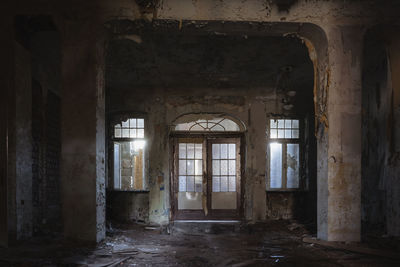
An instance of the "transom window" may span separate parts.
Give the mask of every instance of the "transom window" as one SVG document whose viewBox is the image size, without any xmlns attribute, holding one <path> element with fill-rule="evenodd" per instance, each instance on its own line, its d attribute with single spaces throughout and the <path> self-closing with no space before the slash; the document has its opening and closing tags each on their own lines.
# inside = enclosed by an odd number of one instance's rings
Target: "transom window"
<svg viewBox="0 0 400 267">
<path fill-rule="evenodd" d="M 267 161 L 268 166 L 267 179 L 267 188 L 271 190 L 285 190 L 300 189 L 300 162 L 301 158 L 300 135 L 300 121 L 297 119 L 270 119 L 269 128 L 267 131 L 267 135 L 269 150 L 269 158 Z"/>
<path fill-rule="evenodd" d="M 173 131 L 192 131 L 201 132 L 205 131 L 214 132 L 237 132 L 242 130 L 240 126 L 233 120 L 226 117 L 214 117 L 216 118 L 204 119 L 199 119 L 194 121 L 177 123 Z"/>
<path fill-rule="evenodd" d="M 127 118 L 113 124 L 112 130 L 113 150 L 112 166 L 113 168 L 113 188 L 116 190 L 132 191 L 137 190 L 143 190 L 147 188 L 145 177 L 146 170 L 145 157 L 145 149 L 146 145 L 145 134 L 145 123 L 144 118 Z"/>
<path fill-rule="evenodd" d="M 270 138 L 273 139 L 283 138 L 288 139 L 294 139 L 299 138 L 299 120 L 289 119 L 271 119 L 270 122 Z"/>
<path fill-rule="evenodd" d="M 144 119 L 140 118 L 131 118 L 133 119 L 128 119 L 114 126 L 114 137 L 117 138 L 144 138 Z"/>
</svg>

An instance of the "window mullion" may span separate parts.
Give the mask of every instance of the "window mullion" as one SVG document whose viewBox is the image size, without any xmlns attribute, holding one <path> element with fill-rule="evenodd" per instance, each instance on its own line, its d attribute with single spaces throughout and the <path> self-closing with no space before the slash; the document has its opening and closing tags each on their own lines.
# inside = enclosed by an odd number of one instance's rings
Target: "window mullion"
<svg viewBox="0 0 400 267">
<path fill-rule="evenodd" d="M 287 142 L 282 142 L 282 177 L 282 188 L 285 189 L 287 188 Z"/>
</svg>

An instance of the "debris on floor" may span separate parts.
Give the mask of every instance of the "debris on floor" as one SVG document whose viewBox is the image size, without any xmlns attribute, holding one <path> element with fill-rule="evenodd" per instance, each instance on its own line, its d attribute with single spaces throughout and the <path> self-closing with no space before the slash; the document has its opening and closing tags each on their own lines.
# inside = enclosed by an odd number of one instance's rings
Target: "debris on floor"
<svg viewBox="0 0 400 267">
<path fill-rule="evenodd" d="M 238 227 L 224 227 L 211 225 L 212 231 L 206 231 L 208 226 L 196 226 L 197 231 L 192 233 L 185 231 L 175 231 L 173 226 L 167 227 L 172 229 L 171 234 L 166 234 L 160 230 L 164 227 L 157 227 L 142 225 L 113 225 L 113 231 L 109 231 L 106 239 L 95 247 L 79 247 L 69 244 L 63 243 L 62 239 L 39 241 L 32 246 L 33 241 L 7 249 L 0 249 L 0 266 L 48 266 L 114 267 L 133 266 L 234 266 L 238 267 L 279 265 L 288 266 L 334 266 L 339 265 L 350 266 L 398 266 L 399 260 L 390 256 L 394 254 L 400 255 L 396 247 L 394 251 L 389 251 L 385 254 L 363 253 L 349 249 L 330 247 L 321 241 L 312 238 L 313 233 L 309 232 L 304 225 L 297 222 L 281 221 L 271 221 L 266 223 L 254 224 L 242 224 Z M 363 249 L 367 251 L 373 248 L 368 248 L 368 244 L 363 244 Z"/>
</svg>

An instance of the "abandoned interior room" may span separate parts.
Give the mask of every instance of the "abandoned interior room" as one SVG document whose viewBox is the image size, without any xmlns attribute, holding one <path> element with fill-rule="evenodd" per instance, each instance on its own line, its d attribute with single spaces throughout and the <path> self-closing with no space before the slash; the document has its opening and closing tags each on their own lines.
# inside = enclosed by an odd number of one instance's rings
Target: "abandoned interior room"
<svg viewBox="0 0 400 267">
<path fill-rule="evenodd" d="M 0 266 L 80 266 L 101 267 L 124 266 L 400 266 L 400 0 L 88 0 L 84 1 L 7 0 L 1 3 L 0 67 Z"/>
</svg>

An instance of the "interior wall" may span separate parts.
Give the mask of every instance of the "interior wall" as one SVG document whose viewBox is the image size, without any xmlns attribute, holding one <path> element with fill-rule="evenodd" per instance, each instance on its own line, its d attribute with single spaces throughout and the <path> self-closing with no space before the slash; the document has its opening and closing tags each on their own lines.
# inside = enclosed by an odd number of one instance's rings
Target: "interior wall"
<svg viewBox="0 0 400 267">
<path fill-rule="evenodd" d="M 372 29 L 365 35 L 365 41 L 363 75 L 363 124 L 362 185 L 362 218 L 364 234 L 368 233 L 385 234 L 396 236 L 400 235 L 400 194 L 399 183 L 400 171 L 399 150 L 396 146 L 400 139 L 400 134 L 396 125 L 399 113 L 399 103 L 396 99 L 398 88 L 396 82 L 400 57 L 398 53 L 399 41 L 386 29 Z"/>
<path fill-rule="evenodd" d="M 169 139 L 169 127 L 178 116 L 188 113 L 216 113 L 221 112 L 229 114 L 241 120 L 248 127 L 245 136 L 246 148 L 245 165 L 244 189 L 244 205 L 245 219 L 256 221 L 265 219 L 267 214 L 269 219 L 278 219 L 283 217 L 273 216 L 267 212 L 267 208 L 272 206 L 285 211 L 290 218 L 298 218 L 299 210 L 304 218 L 308 210 L 317 204 L 315 203 L 307 203 L 308 198 L 304 197 L 308 194 L 315 194 L 315 192 L 305 192 L 297 194 L 289 193 L 266 192 L 265 182 L 266 152 L 267 147 L 265 134 L 268 114 L 284 114 L 281 100 L 282 95 L 276 94 L 272 88 L 255 89 L 250 87 L 245 90 L 225 89 L 215 90 L 206 88 L 187 91 L 183 90 L 145 90 L 135 89 L 127 91 L 109 90 L 108 92 L 110 113 L 118 111 L 138 111 L 145 112 L 148 116 L 148 130 L 145 135 L 149 145 L 149 185 L 150 189 L 149 198 L 150 205 L 149 212 L 150 221 L 160 223 L 169 221 L 170 209 L 170 200 Z M 302 195 L 304 205 L 299 209 L 293 209 L 292 203 L 281 203 L 279 199 L 274 199 L 273 195 L 286 195 L 290 197 L 294 195 Z M 315 176 L 310 176 L 310 179 L 315 179 Z"/>
<path fill-rule="evenodd" d="M 148 192 L 144 191 L 139 192 L 129 191 L 115 191 L 109 190 L 107 193 L 107 221 L 110 222 L 133 223 L 149 223 L 149 196 Z"/>
</svg>

